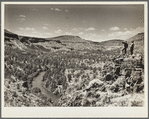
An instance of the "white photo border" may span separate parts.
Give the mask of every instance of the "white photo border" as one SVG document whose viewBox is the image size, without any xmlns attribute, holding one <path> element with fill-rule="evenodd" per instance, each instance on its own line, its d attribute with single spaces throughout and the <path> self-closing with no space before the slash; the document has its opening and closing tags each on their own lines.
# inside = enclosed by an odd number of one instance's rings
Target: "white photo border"
<svg viewBox="0 0 149 119">
<path fill-rule="evenodd" d="M 57 118 L 62 117 L 60 118 L 71 117 L 75 118 L 80 117 L 92 117 L 97 118 L 106 117 L 138 117 L 136 118 L 143 117 L 147 117 L 148 115 L 148 2 L 143 1 L 135 2 L 130 1 L 124 2 L 121 1 L 117 2 L 108 1 L 106 2 L 1 2 L 1 26 L 2 24 L 1 31 L 1 97 L 1 113 L 2 117 L 9 118 L 22 118 L 20 117 L 26 118 L 30 117 L 39 118 Z M 16 5 L 23 4 L 27 4 L 42 5 L 44 4 L 57 5 L 84 5 L 132 5 L 136 4 L 140 5 L 144 5 L 144 15 L 145 43 L 145 50 L 144 48 L 145 54 L 145 102 L 145 106 L 143 107 L 132 107 L 134 108 L 128 107 L 4 107 L 4 58 L 4 8 L 6 4 L 18 4 Z"/>
</svg>

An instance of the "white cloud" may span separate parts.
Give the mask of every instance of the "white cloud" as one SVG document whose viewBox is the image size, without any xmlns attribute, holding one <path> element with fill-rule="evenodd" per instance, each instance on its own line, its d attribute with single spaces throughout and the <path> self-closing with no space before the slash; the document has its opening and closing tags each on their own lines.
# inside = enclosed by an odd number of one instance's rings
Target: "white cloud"
<svg viewBox="0 0 149 119">
<path fill-rule="evenodd" d="M 14 16 L 18 18 L 16 20 L 20 22 L 24 22 L 25 21 L 25 17 L 27 16 L 23 15 L 20 15 L 18 16 L 16 15 Z"/>
<path fill-rule="evenodd" d="M 19 19 L 24 21 L 26 19 L 23 18 L 21 18 Z"/>
<path fill-rule="evenodd" d="M 46 32 L 48 33 L 42 33 L 46 35 L 50 35 L 51 37 L 52 33 Z"/>
<path fill-rule="evenodd" d="M 63 11 L 58 8 L 55 8 L 55 11 Z"/>
<path fill-rule="evenodd" d="M 96 29 L 92 27 L 91 27 L 84 30 L 87 31 L 92 31 Z"/>
<path fill-rule="evenodd" d="M 66 8 L 65 12 L 69 12 Z"/>
<path fill-rule="evenodd" d="M 90 34 L 85 34 L 85 37 L 91 37 L 89 38 L 97 37 L 101 37 L 101 35 L 98 35 L 94 33 L 88 33 Z"/>
<path fill-rule="evenodd" d="M 35 31 L 31 33 L 37 34 L 39 32 Z"/>
<path fill-rule="evenodd" d="M 78 29 L 76 28 L 74 28 L 70 30 L 74 31 L 78 31 Z"/>
<path fill-rule="evenodd" d="M 27 16 L 23 15 L 19 15 L 19 17 L 21 17 L 25 18 Z"/>
<path fill-rule="evenodd" d="M 136 34 L 139 33 L 144 32 L 144 27 L 139 27 L 135 29 L 130 28 L 132 29 L 129 30 Z"/>
<path fill-rule="evenodd" d="M 51 8 L 52 11 L 63 11 L 61 9 L 57 8 Z"/>
<path fill-rule="evenodd" d="M 87 40 L 90 40 L 98 42 L 101 40 L 102 36 L 94 33 L 87 33 L 89 34 L 84 34 L 84 38 Z"/>
<path fill-rule="evenodd" d="M 112 27 L 108 30 L 112 30 L 115 31 L 120 30 L 120 28 L 115 26 L 116 27 Z"/>
<path fill-rule="evenodd" d="M 62 33 L 62 30 L 61 29 L 58 30 L 54 32 L 58 34 Z"/>
<path fill-rule="evenodd" d="M 81 35 L 85 33 L 81 32 L 79 33 L 77 33 Z"/>
<path fill-rule="evenodd" d="M 16 20 L 20 22 L 24 22 L 26 20 L 23 18 L 17 18 Z"/>
<path fill-rule="evenodd" d="M 65 32 L 65 35 L 72 35 L 72 33 L 70 32 Z"/>
<path fill-rule="evenodd" d="M 130 28 L 132 29 L 128 30 L 125 29 L 125 31 L 121 31 L 115 32 L 108 34 L 109 39 L 112 39 L 110 38 L 115 39 L 123 39 L 124 40 L 134 36 L 135 35 L 139 33 L 144 32 L 144 27 L 139 27 L 135 29 Z"/>
<path fill-rule="evenodd" d="M 75 31 L 78 31 L 83 29 L 85 28 L 74 28 L 70 30 L 77 32 Z"/>
<path fill-rule="evenodd" d="M 42 26 L 42 29 L 47 30 L 48 28 L 44 26 L 43 28 Z"/>
<path fill-rule="evenodd" d="M 18 28 L 21 30 L 27 30 L 30 31 L 28 30 L 33 31 L 36 29 L 27 27 L 25 28 Z"/>
<path fill-rule="evenodd" d="M 31 28 L 27 27 L 26 30 L 34 30 L 34 28 Z"/>
<path fill-rule="evenodd" d="M 126 31 L 129 29 L 125 28 L 123 29 Z"/>
<path fill-rule="evenodd" d="M 24 28 L 19 28 L 20 30 L 24 30 Z"/>
<path fill-rule="evenodd" d="M 13 33 L 19 34 L 22 32 L 20 31 L 16 31 Z M 7 28 L 7 30 L 8 30 L 8 29 Z M 9 31 L 10 31 L 10 30 L 9 29 Z"/>
<path fill-rule="evenodd" d="M 27 27 L 26 30 L 30 30 L 34 31 L 36 29 Z"/>
<path fill-rule="evenodd" d="M 101 35 L 98 35 L 94 33 L 95 34 L 91 34 L 92 37 L 101 37 Z"/>
<path fill-rule="evenodd" d="M 123 31 L 125 32 L 120 31 L 119 32 L 115 32 L 107 35 L 110 37 L 117 37 L 125 35 L 129 35 L 133 33 L 130 31 Z"/>
</svg>

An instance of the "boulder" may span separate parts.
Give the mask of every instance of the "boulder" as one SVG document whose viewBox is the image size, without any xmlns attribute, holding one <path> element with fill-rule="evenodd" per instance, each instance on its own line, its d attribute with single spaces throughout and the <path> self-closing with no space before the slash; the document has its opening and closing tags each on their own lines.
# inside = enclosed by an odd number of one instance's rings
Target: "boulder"
<svg viewBox="0 0 149 119">
<path fill-rule="evenodd" d="M 136 87 L 136 92 L 143 91 L 144 87 L 144 83 L 140 83 L 142 84 L 137 84 L 136 86 L 137 88 Z"/>
<path fill-rule="evenodd" d="M 128 77 L 130 77 L 132 72 L 132 69 L 125 69 L 125 79 Z"/>
<path fill-rule="evenodd" d="M 20 85 L 18 83 L 17 85 L 17 89 L 20 89 Z"/>
<path fill-rule="evenodd" d="M 143 67 L 143 63 L 142 65 L 143 61 L 142 56 L 140 54 L 136 54 L 136 56 L 133 56 L 129 58 L 129 61 L 132 61 L 134 66 L 137 67 Z M 127 61 L 128 61 L 128 60 L 127 59 Z"/>
<path fill-rule="evenodd" d="M 11 78 L 13 82 L 16 82 L 16 78 L 12 75 L 11 74 Z"/>
<path fill-rule="evenodd" d="M 122 76 L 120 77 L 110 86 L 110 90 L 114 90 L 112 91 L 116 92 L 121 89 L 124 89 L 125 85 L 125 78 L 126 77 Z"/>
<path fill-rule="evenodd" d="M 119 76 L 120 74 L 120 66 L 117 66 L 115 72 L 115 74 Z"/>
<path fill-rule="evenodd" d="M 120 64 L 125 60 L 122 58 L 117 58 L 119 59 L 115 59 L 115 63 Z"/>
<path fill-rule="evenodd" d="M 81 105 L 84 106 L 90 106 L 91 103 L 90 102 L 88 99 L 83 99 Z"/>
<path fill-rule="evenodd" d="M 109 81 L 113 79 L 113 78 L 112 74 L 108 73 L 107 73 L 105 77 L 105 81 Z"/>
<path fill-rule="evenodd" d="M 137 70 L 139 71 L 134 71 L 131 75 L 133 78 L 133 82 L 137 82 L 137 84 L 141 83 L 142 81 L 142 71 Z"/>
<path fill-rule="evenodd" d="M 102 70 L 102 76 L 105 76 L 107 72 L 106 70 Z"/>
<path fill-rule="evenodd" d="M 53 93 L 54 95 L 58 95 L 59 93 L 59 91 L 57 87 Z"/>
<path fill-rule="evenodd" d="M 127 77 L 126 79 L 126 83 L 130 85 L 131 85 L 132 81 L 132 77 Z"/>
<path fill-rule="evenodd" d="M 25 81 L 22 85 L 23 87 L 28 88 L 28 83 L 26 82 Z"/>
<path fill-rule="evenodd" d="M 100 87 L 104 85 L 104 83 L 98 79 L 93 79 L 93 80 L 89 82 L 89 84 L 86 89 L 95 88 Z"/>
<path fill-rule="evenodd" d="M 17 97 L 18 97 L 18 95 L 14 90 L 12 93 L 12 96 Z"/>
<path fill-rule="evenodd" d="M 125 57 L 124 62 L 128 62 L 132 61 L 133 63 L 134 59 L 135 58 L 129 57 L 127 58 L 126 59 Z"/>
</svg>

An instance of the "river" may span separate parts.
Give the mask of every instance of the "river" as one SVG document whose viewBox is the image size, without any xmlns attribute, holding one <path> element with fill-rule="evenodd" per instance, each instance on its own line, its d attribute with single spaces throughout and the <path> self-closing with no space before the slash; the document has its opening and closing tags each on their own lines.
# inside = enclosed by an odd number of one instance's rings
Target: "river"
<svg viewBox="0 0 149 119">
<path fill-rule="evenodd" d="M 42 80 L 45 73 L 46 72 L 43 72 L 39 73 L 39 75 L 33 79 L 32 84 L 33 88 L 35 88 L 36 87 L 40 89 L 42 94 L 48 98 L 49 99 L 50 97 L 52 101 L 56 103 L 58 103 L 60 96 L 59 95 L 55 95 L 51 92 L 47 90 L 43 87 L 43 83 Z"/>
</svg>

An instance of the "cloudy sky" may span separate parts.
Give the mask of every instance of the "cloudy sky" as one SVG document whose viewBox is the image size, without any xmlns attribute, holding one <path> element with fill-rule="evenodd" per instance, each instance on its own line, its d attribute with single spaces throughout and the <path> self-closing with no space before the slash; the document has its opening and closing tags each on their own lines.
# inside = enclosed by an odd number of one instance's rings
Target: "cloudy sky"
<svg viewBox="0 0 149 119">
<path fill-rule="evenodd" d="M 123 40 L 135 35 L 136 34 L 144 31 L 144 6 L 142 5 L 5 5 L 5 29 L 17 34 L 27 36 L 42 37 L 47 38 L 62 35 L 76 35 L 88 40 L 91 40 L 99 42 L 101 41 L 113 39 L 123 39 Z"/>
</svg>

